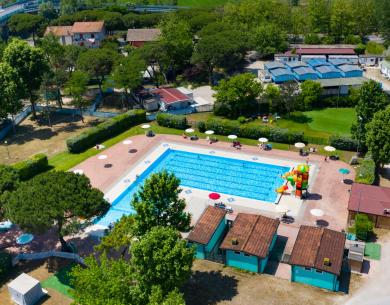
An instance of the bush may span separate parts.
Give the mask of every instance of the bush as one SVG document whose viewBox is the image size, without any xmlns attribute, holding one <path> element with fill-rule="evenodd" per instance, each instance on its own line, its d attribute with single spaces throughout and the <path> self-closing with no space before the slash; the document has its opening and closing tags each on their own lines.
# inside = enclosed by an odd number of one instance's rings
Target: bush
<svg viewBox="0 0 390 305">
<path fill-rule="evenodd" d="M 373 223 L 366 214 L 357 214 L 355 217 L 355 232 L 358 239 L 365 241 L 367 240 L 369 236 L 373 231 Z"/>
<path fill-rule="evenodd" d="M 359 183 L 364 184 L 372 185 L 375 181 L 376 173 L 376 169 L 375 162 L 371 159 L 365 159 L 361 162 L 360 166 L 357 171 L 356 174 L 355 182 Z"/>
<path fill-rule="evenodd" d="M 146 114 L 144 110 L 132 110 L 117 116 L 100 124 L 95 127 L 91 128 L 77 136 L 67 139 L 67 145 L 69 152 L 74 153 L 78 153 L 83 151 L 95 145 L 121 133 L 130 128 L 146 121 Z"/>
<path fill-rule="evenodd" d="M 261 137 L 265 137 L 269 138 L 270 136 L 270 127 L 266 125 L 250 124 L 240 125 L 239 133 L 240 137 L 252 139 L 257 139 Z"/>
<path fill-rule="evenodd" d="M 10 272 L 12 268 L 12 259 L 10 254 L 6 252 L 0 252 L 0 280 L 4 280 Z"/>
<path fill-rule="evenodd" d="M 275 142 L 283 143 L 292 144 L 296 142 L 302 142 L 303 140 L 304 133 L 303 132 L 295 131 L 290 131 L 287 129 L 276 128 L 272 128 L 270 132 L 270 135 L 269 140 Z"/>
<path fill-rule="evenodd" d="M 239 133 L 240 125 L 237 121 L 224 119 L 213 118 L 206 121 L 206 129 L 209 130 L 213 130 L 216 134 L 223 135 L 237 134 Z"/>
<path fill-rule="evenodd" d="M 203 133 L 204 132 L 206 131 L 206 123 L 203 121 L 199 121 L 198 123 L 197 121 L 197 125 L 196 123 L 198 130 L 199 128 L 199 131 Z"/>
<path fill-rule="evenodd" d="M 181 129 L 183 130 L 187 128 L 187 121 L 186 116 L 182 115 L 177 115 L 165 113 L 158 113 L 156 119 L 158 124 L 161 126 L 172 128 Z"/>
<path fill-rule="evenodd" d="M 330 145 L 336 148 L 337 149 L 341 150 L 356 151 L 358 145 L 358 141 L 349 137 L 345 136 L 341 136 L 333 135 L 329 138 Z"/>
<path fill-rule="evenodd" d="M 17 170 L 20 179 L 24 181 L 30 179 L 36 175 L 45 171 L 48 169 L 48 159 L 46 155 L 44 154 L 37 154 L 26 160 L 16 163 L 12 166 Z"/>
</svg>

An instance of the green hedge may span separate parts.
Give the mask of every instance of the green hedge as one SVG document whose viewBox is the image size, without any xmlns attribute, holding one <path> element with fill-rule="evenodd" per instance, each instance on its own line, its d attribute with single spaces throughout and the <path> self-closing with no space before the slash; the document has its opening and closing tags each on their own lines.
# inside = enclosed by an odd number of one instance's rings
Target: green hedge
<svg viewBox="0 0 390 305">
<path fill-rule="evenodd" d="M 35 176 L 36 175 L 45 171 L 48 169 L 48 159 L 46 155 L 44 154 L 37 154 L 26 160 L 13 164 L 13 166 L 17 171 L 21 180 L 27 180 Z"/>
<path fill-rule="evenodd" d="M 209 130 L 213 130 L 216 134 L 221 135 L 226 135 L 235 134 L 237 135 L 239 131 L 240 125 L 237 121 L 225 119 L 224 119 L 213 118 L 206 121 L 206 129 Z"/>
<path fill-rule="evenodd" d="M 355 182 L 365 184 L 372 185 L 375 181 L 376 173 L 376 169 L 375 162 L 371 159 L 364 159 L 361 163 L 357 170 L 356 175 Z"/>
<path fill-rule="evenodd" d="M 358 145 L 358 141 L 349 137 L 345 136 L 341 136 L 333 135 L 329 138 L 330 145 L 336 148 L 337 149 L 341 150 L 356 151 Z"/>
<path fill-rule="evenodd" d="M 95 145 L 121 133 L 132 127 L 142 123 L 146 121 L 146 114 L 144 110 L 132 110 L 120 115 L 119 115 L 100 124 L 95 127 L 91 128 L 84 132 L 74 137 L 68 139 L 67 142 L 68 151 L 72 153 L 78 153 L 90 148 Z"/>
<path fill-rule="evenodd" d="M 10 272 L 12 268 L 12 259 L 10 254 L 6 252 L 0 252 L 0 281 L 4 280 Z"/>
<path fill-rule="evenodd" d="M 156 117 L 157 123 L 161 126 L 172 128 L 181 129 L 183 130 L 187 128 L 188 125 L 187 122 L 186 116 L 182 115 L 177 115 L 165 113 L 158 113 Z"/>
<path fill-rule="evenodd" d="M 367 240 L 369 236 L 373 231 L 373 227 L 374 227 L 373 223 L 366 214 L 357 214 L 355 217 L 355 233 L 358 239 L 360 240 L 367 241 Z"/>
</svg>

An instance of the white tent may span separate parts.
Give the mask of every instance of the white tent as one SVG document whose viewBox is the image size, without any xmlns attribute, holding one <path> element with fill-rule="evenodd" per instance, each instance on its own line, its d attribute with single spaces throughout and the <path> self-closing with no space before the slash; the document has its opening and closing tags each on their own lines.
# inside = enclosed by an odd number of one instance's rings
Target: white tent
<svg viewBox="0 0 390 305">
<path fill-rule="evenodd" d="M 24 273 L 23 273 L 8 284 L 8 290 L 12 301 L 19 305 L 33 305 L 38 301 L 45 295 L 45 291 L 41 287 L 40 282 L 32 277 Z"/>
</svg>

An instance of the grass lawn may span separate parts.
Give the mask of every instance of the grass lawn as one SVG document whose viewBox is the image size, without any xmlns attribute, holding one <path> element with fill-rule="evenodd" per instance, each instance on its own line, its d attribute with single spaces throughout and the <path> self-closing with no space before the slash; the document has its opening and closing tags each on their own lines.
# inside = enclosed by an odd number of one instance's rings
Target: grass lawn
<svg viewBox="0 0 390 305">
<path fill-rule="evenodd" d="M 365 247 L 365 251 L 364 255 L 370 259 L 379 260 L 380 260 L 381 256 L 381 245 L 377 243 L 369 242 L 367 242 Z"/>
<path fill-rule="evenodd" d="M 70 298 L 72 298 L 71 292 L 72 288 L 70 284 L 70 279 L 69 272 L 73 266 L 73 264 L 70 264 L 53 275 L 47 279 L 41 282 L 43 288 L 49 288 L 53 289 L 62 294 Z"/>
</svg>

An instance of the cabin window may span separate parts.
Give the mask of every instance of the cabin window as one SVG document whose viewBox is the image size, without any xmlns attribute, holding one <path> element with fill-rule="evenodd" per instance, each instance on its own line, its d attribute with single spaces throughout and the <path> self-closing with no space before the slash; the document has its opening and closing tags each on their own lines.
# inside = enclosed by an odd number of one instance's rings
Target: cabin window
<svg viewBox="0 0 390 305">
<path fill-rule="evenodd" d="M 322 271 L 320 270 L 316 270 L 317 273 L 322 273 Z"/>
<path fill-rule="evenodd" d="M 91 33 L 91 38 L 95 38 L 95 34 L 93 33 Z"/>
<path fill-rule="evenodd" d="M 244 257 L 245 256 L 249 257 L 251 255 L 244 253 Z"/>
<path fill-rule="evenodd" d="M 234 251 L 234 253 L 239 255 L 242 254 L 238 251 Z"/>
<path fill-rule="evenodd" d="M 311 268 L 305 267 L 305 270 L 310 271 L 311 271 Z"/>
</svg>

